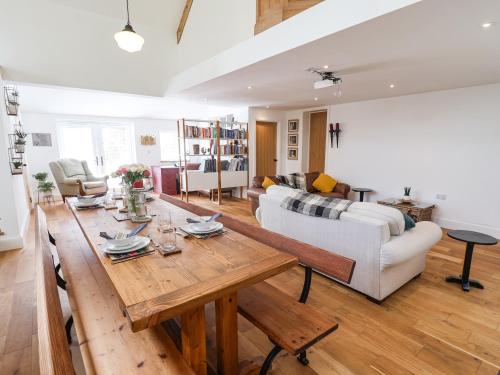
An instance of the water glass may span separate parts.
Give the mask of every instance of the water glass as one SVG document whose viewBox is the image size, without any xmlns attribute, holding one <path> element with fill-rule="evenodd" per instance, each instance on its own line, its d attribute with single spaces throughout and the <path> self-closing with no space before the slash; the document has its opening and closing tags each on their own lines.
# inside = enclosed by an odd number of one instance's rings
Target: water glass
<svg viewBox="0 0 500 375">
<path fill-rule="evenodd" d="M 157 214 L 157 228 L 159 240 L 158 241 L 160 248 L 165 251 L 171 251 L 176 249 L 176 235 L 174 226 L 172 224 L 170 211 L 166 211 Z"/>
</svg>

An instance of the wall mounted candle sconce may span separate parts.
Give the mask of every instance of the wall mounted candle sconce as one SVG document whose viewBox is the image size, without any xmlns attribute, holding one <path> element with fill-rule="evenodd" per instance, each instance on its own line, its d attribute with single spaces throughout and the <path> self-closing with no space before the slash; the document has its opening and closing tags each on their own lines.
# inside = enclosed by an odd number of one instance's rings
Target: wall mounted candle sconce
<svg viewBox="0 0 500 375">
<path fill-rule="evenodd" d="M 331 148 L 335 147 L 333 142 L 335 137 L 336 137 L 336 143 L 338 149 L 339 147 L 339 142 L 340 134 L 342 130 L 340 128 L 340 124 L 338 123 L 335 124 L 335 128 L 332 122 L 329 126 L 329 132 L 330 136 Z"/>
</svg>

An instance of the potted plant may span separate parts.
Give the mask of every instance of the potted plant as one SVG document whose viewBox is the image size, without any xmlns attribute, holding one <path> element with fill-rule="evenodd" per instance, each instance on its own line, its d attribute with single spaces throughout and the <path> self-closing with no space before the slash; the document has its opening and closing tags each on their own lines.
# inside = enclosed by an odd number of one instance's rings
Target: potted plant
<svg viewBox="0 0 500 375">
<path fill-rule="evenodd" d="M 12 161 L 13 170 L 11 171 L 15 174 L 19 174 L 22 173 L 22 169 L 23 163 L 22 161 Z"/>
<path fill-rule="evenodd" d="M 41 182 L 47 181 L 46 180 L 48 176 L 48 173 L 46 172 L 40 172 L 32 176 L 40 183 Z"/>
<path fill-rule="evenodd" d="M 55 188 L 55 186 L 53 182 L 51 181 L 43 181 L 39 183 L 38 187 L 39 191 L 43 193 L 45 195 L 43 196 L 48 196 L 52 195 L 52 192 Z"/>
<path fill-rule="evenodd" d="M 411 187 L 404 187 L 404 196 L 402 198 L 403 202 L 411 202 L 412 199 L 410 193 L 411 195 Z"/>
<path fill-rule="evenodd" d="M 16 153 L 23 153 L 25 152 L 25 148 L 27 133 L 21 130 L 16 130 L 15 133 L 15 140 L 14 145 Z"/>
<path fill-rule="evenodd" d="M 144 179 L 151 177 L 151 172 L 147 166 L 142 164 L 132 164 L 128 165 L 123 165 L 110 175 L 114 178 L 121 177 L 122 179 L 122 183 L 125 193 L 125 197 L 129 214 L 135 217 L 136 210 L 136 206 L 138 202 L 138 195 L 144 192 Z"/>
</svg>

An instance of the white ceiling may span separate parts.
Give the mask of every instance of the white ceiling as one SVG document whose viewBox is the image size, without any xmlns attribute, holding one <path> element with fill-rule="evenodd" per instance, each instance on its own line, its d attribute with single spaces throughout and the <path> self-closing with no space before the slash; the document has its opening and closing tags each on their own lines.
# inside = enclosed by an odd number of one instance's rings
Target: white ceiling
<svg viewBox="0 0 500 375">
<path fill-rule="evenodd" d="M 326 37 L 185 90 L 179 94 L 185 97 L 199 100 L 206 97 L 210 102 L 237 104 L 261 107 L 268 105 L 277 109 L 290 109 L 363 100 L 500 82 L 500 0 L 424 0 L 418 3 Z M 334 71 L 340 71 L 343 79 L 343 97 L 335 98 L 332 89 L 313 90 L 312 86 L 317 77 L 304 70 L 308 67 L 315 66 L 320 67 L 326 64 Z M 499 22 L 496 26 L 486 29 L 481 28 L 482 23 L 492 20 Z M 395 84 L 394 89 L 389 88 L 389 84 Z M 247 89 L 248 84 L 252 86 L 252 90 Z"/>
<path fill-rule="evenodd" d="M 124 27 L 126 20 L 125 0 L 0 0 L 0 64 L 4 72 L 4 79 L 25 82 L 110 91 L 162 96 L 164 92 L 169 66 L 167 52 L 176 46 L 176 30 L 186 0 L 130 0 L 131 22 L 136 31 L 144 37 L 146 41 L 141 53 L 131 54 L 117 48 L 113 35 Z"/>
</svg>

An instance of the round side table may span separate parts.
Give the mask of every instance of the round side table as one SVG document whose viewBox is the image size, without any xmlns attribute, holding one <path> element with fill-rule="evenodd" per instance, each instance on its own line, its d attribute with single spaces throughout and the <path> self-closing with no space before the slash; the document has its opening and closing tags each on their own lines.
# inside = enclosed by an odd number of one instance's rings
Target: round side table
<svg viewBox="0 0 500 375">
<path fill-rule="evenodd" d="M 368 188 L 353 188 L 352 190 L 359 193 L 360 202 L 363 202 L 364 200 L 364 194 L 367 193 L 373 192 L 373 190 Z"/>
<path fill-rule="evenodd" d="M 473 252 L 475 244 L 486 245 L 493 245 L 497 244 L 497 240 L 493 237 L 482 233 L 464 230 L 454 230 L 448 232 L 448 236 L 459 241 L 466 242 L 466 251 L 464 261 L 462 274 L 458 276 L 450 276 L 446 277 L 446 281 L 461 284 L 464 291 L 469 292 L 470 287 L 475 287 L 480 289 L 484 289 L 484 287 L 479 281 L 475 280 L 469 279 L 470 270 Z"/>
</svg>

